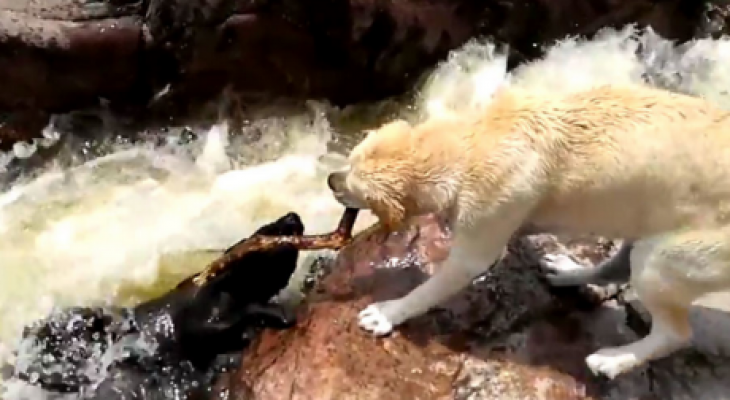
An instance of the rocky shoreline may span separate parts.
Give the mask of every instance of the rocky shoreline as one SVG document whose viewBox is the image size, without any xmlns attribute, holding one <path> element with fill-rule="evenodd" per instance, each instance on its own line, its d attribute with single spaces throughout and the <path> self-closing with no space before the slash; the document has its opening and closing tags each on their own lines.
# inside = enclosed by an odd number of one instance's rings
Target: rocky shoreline
<svg viewBox="0 0 730 400">
<path fill-rule="evenodd" d="M 90 108 L 102 108 L 114 115 L 134 120 L 136 125 L 167 124 L 181 118 L 200 118 L 196 111 L 227 88 L 243 106 L 279 98 L 302 99 L 325 99 L 336 105 L 378 100 L 403 93 L 428 69 L 471 38 L 481 37 L 509 47 L 509 68 L 540 56 L 544 46 L 570 35 L 590 36 L 605 27 L 620 27 L 630 24 L 652 27 L 660 36 L 681 42 L 695 38 L 721 35 L 726 32 L 727 8 L 702 1 L 684 0 L 563 0 L 548 2 L 537 0 L 410 0 L 396 3 L 377 0 L 254 0 L 240 1 L 210 0 L 102 0 L 0 0 L 0 75 L 7 77 L 0 98 L 0 147 L 7 150 L 15 141 L 38 138 L 50 115 Z"/>
</svg>

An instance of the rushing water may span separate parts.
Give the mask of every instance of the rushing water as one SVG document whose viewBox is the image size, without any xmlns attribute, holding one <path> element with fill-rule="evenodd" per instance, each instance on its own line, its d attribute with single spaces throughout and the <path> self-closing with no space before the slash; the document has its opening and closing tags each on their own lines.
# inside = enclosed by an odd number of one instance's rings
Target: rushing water
<svg viewBox="0 0 730 400">
<path fill-rule="evenodd" d="M 54 306 L 109 303 L 129 305 L 163 292 L 180 279 L 200 269 L 211 257 L 210 253 L 186 253 L 200 249 L 220 249 L 251 233 L 256 227 L 292 210 L 301 214 L 309 234 L 333 229 L 343 209 L 329 195 L 325 181 L 326 171 L 318 161 L 333 141 L 351 148 L 359 135 L 343 134 L 350 127 L 371 127 L 370 111 L 384 108 L 334 110 L 322 104 L 312 104 L 295 116 L 254 118 L 239 132 L 232 132 L 228 144 L 226 123 L 216 126 L 207 133 L 208 142 L 203 150 L 180 145 L 127 147 L 72 168 L 50 168 L 38 177 L 13 187 L 0 196 L 0 361 L 9 359 L 23 325 L 46 314 Z M 620 32 L 608 31 L 591 41 L 568 39 L 552 48 L 545 58 L 506 74 L 506 59 L 487 43 L 470 43 L 454 53 L 425 79 L 412 104 L 402 104 L 386 117 L 425 118 L 483 106 L 495 89 L 504 84 L 562 93 L 598 84 L 643 81 L 704 97 L 730 109 L 730 40 L 702 40 L 678 49 L 652 34 L 636 35 L 629 29 Z M 8 384 L 4 399 L 18 398 L 22 384 Z M 360 221 L 360 229 L 373 221 L 371 216 Z"/>
</svg>

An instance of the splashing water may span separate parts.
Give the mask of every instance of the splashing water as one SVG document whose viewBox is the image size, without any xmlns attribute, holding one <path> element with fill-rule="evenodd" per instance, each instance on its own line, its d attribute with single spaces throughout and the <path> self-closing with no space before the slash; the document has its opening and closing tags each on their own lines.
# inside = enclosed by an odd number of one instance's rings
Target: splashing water
<svg viewBox="0 0 730 400">
<path fill-rule="evenodd" d="M 327 143 L 338 139 L 330 125 L 332 116 L 342 112 L 319 105 L 294 117 L 254 119 L 244 131 L 259 132 L 260 139 L 248 145 L 229 144 L 227 157 L 221 146 L 227 143 L 227 125 L 212 127 L 203 153 L 195 161 L 172 149 L 145 146 L 123 149 L 70 169 L 49 169 L 35 179 L 0 193 L 0 361 L 6 360 L 15 347 L 23 325 L 46 315 L 53 306 L 103 304 L 130 305 L 164 292 L 182 278 L 199 270 L 207 260 L 197 259 L 184 251 L 223 248 L 290 210 L 300 213 L 310 234 L 334 229 L 343 209 L 333 199 L 326 186 L 326 172 L 318 163 L 318 157 L 327 152 Z M 677 48 L 650 32 L 642 33 L 627 29 L 619 31 L 606 30 L 590 41 L 567 39 L 550 49 L 545 57 L 506 74 L 506 57 L 488 43 L 470 42 L 454 53 L 426 79 L 413 106 L 403 105 L 403 117 L 420 119 L 457 113 L 483 106 L 502 84 L 559 93 L 607 83 L 646 82 L 673 90 L 696 94 L 730 110 L 730 46 L 730 39 L 696 41 Z M 357 225 L 361 229 L 374 221 L 367 213 Z M 18 398 L 10 384 L 4 399 Z"/>
</svg>

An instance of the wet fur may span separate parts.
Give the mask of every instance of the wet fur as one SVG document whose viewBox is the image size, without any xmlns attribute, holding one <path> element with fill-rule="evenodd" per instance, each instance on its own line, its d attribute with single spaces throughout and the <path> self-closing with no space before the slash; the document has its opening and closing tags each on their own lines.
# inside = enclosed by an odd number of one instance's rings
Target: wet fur
<svg viewBox="0 0 730 400">
<path fill-rule="evenodd" d="M 13 375 L 52 392 L 84 392 L 84 399 L 110 400 L 132 398 L 164 399 L 166 395 L 184 387 L 182 398 L 207 398 L 209 389 L 218 373 L 236 366 L 241 352 L 257 329 L 263 327 L 282 329 L 295 323 L 291 312 L 270 301 L 288 282 L 297 265 L 298 251 L 291 246 L 271 251 L 252 252 L 197 291 L 190 277 L 168 293 L 131 309 L 78 307 L 62 310 L 26 328 L 23 335 L 25 344 L 31 344 L 32 350 L 18 356 L 26 359 L 16 366 Z M 99 363 L 99 359 L 91 359 L 94 346 L 106 352 L 111 345 L 134 341 L 140 338 L 158 345 L 152 354 L 132 348 L 132 352 L 111 364 L 107 377 L 92 389 L 88 369 Z M 304 227 L 298 215 L 291 213 L 261 228 L 255 233 L 273 235 L 302 235 Z M 52 367 L 64 372 L 52 372 Z M 53 356 L 46 360 L 42 356 Z"/>
<path fill-rule="evenodd" d="M 570 94 L 540 93 L 508 88 L 500 89 L 487 109 L 472 114 L 430 120 L 414 127 L 404 121 L 394 121 L 371 133 L 351 152 L 346 169 L 332 173 L 327 180 L 336 198 L 345 206 L 371 209 L 385 225 L 395 229 L 411 217 L 432 212 L 447 216 L 451 222 L 455 240 L 450 254 L 433 277 L 402 298 L 368 306 L 359 316 L 361 327 L 376 334 L 386 334 L 405 321 L 422 314 L 464 288 L 497 260 L 510 236 L 522 226 L 531 225 L 562 234 L 592 234 L 628 240 L 631 244 L 620 256 L 631 261 L 631 284 L 652 316 L 653 326 L 650 335 L 625 346 L 600 350 L 585 359 L 592 371 L 612 378 L 688 344 L 692 334 L 687 315 L 690 304 L 705 293 L 730 289 L 730 122 L 728 113 L 701 99 L 639 85 L 598 87 Z M 555 284 L 572 284 L 606 277 L 554 271 Z M 622 276 L 620 263 L 609 263 L 600 274 Z"/>
</svg>

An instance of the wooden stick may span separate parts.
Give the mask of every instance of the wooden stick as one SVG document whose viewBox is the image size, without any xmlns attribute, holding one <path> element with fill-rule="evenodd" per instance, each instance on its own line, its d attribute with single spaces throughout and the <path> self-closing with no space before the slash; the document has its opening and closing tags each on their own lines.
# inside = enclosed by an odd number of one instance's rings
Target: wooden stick
<svg viewBox="0 0 730 400">
<path fill-rule="evenodd" d="M 271 236 L 259 235 L 253 236 L 235 246 L 228 252 L 208 265 L 202 272 L 193 278 L 193 283 L 200 287 L 228 267 L 228 265 L 253 251 L 271 250 L 284 245 L 291 245 L 300 250 L 314 250 L 329 249 L 338 250 L 347 245 L 352 240 L 352 232 L 359 210 L 352 208 L 346 208 L 336 230 L 328 234 L 296 236 Z"/>
</svg>

